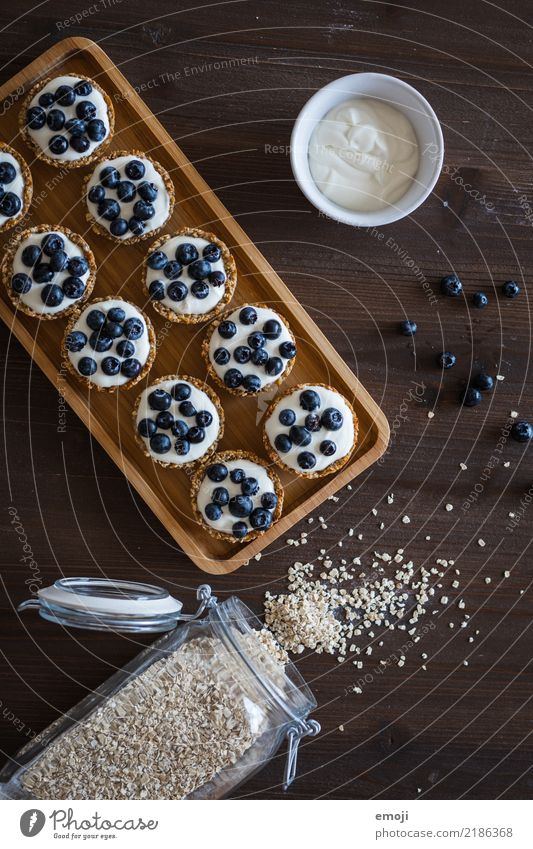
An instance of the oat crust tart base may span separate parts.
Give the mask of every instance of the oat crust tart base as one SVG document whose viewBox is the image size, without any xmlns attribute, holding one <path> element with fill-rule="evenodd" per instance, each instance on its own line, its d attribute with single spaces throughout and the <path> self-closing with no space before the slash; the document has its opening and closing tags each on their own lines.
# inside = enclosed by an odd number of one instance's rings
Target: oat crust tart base
<svg viewBox="0 0 533 849">
<path fill-rule="evenodd" d="M 143 289 L 153 308 L 166 319 L 177 323 L 194 324 L 208 321 L 223 312 L 232 299 L 234 294 L 237 282 L 237 270 L 234 258 L 223 241 L 213 233 L 197 228 L 184 227 L 168 235 L 160 237 L 150 248 L 149 255 L 163 248 L 168 241 L 178 236 L 189 236 L 195 238 L 201 238 L 216 245 L 220 248 L 226 276 L 224 295 L 215 307 L 208 312 L 199 314 L 185 313 L 181 314 L 177 313 L 159 301 L 151 300 L 147 282 L 148 272 L 146 257 L 143 267 Z"/>
<path fill-rule="evenodd" d="M 149 161 L 163 181 L 169 200 L 169 210 L 165 221 L 159 226 L 138 236 L 134 235 L 128 238 L 121 238 L 113 236 L 107 228 L 101 225 L 89 210 L 87 198 L 88 186 L 95 170 L 84 177 L 82 188 L 82 201 L 84 205 L 86 219 L 94 232 L 110 240 L 116 244 L 132 245 L 148 239 L 154 238 L 168 223 L 172 215 L 175 202 L 175 192 L 173 183 L 166 169 L 158 162 L 141 150 L 130 150 L 108 151 L 106 157 L 99 157 L 101 166 L 104 167 L 106 161 L 122 157 L 129 157 Z"/>
<path fill-rule="evenodd" d="M 114 135 L 115 116 L 112 101 L 105 90 L 91 78 L 76 74 L 68 73 L 60 75 L 71 77 L 75 81 L 83 79 L 90 83 L 102 96 L 106 104 L 109 127 L 109 134 L 89 155 L 80 157 L 73 160 L 55 159 L 46 155 L 43 149 L 34 140 L 28 130 L 26 119 L 26 113 L 34 96 L 49 83 L 53 81 L 54 77 L 49 76 L 41 80 L 33 86 L 24 100 L 19 115 L 19 128 L 22 136 L 37 158 L 56 168 L 63 169 L 74 169 L 88 165 L 98 160 L 107 149 Z"/>
<path fill-rule="evenodd" d="M 209 352 L 211 340 L 214 332 L 225 319 L 240 307 L 231 306 L 210 325 L 202 344 L 201 352 L 206 364 L 208 374 L 216 385 L 231 394 L 240 397 L 256 397 L 262 393 L 282 384 L 290 374 L 295 363 L 296 357 L 288 360 L 285 368 L 277 379 L 269 383 L 255 392 L 246 392 L 240 388 L 234 389 L 227 386 L 219 376 L 210 360 Z M 254 303 L 249 306 L 270 310 L 277 313 L 282 320 L 290 338 L 294 344 L 297 344 L 292 330 L 286 318 L 271 307 L 262 303 Z"/>
<path fill-rule="evenodd" d="M 224 463 L 231 461 L 247 460 L 263 467 L 267 473 L 273 485 L 277 499 L 277 504 L 272 514 L 272 521 L 271 528 L 278 521 L 282 514 L 284 495 L 284 491 L 278 475 L 264 460 L 252 452 L 244 450 L 226 450 L 212 456 L 195 471 L 191 479 L 190 499 L 194 517 L 201 527 L 207 531 L 214 538 L 230 543 L 247 543 L 267 533 L 270 528 L 250 530 L 241 540 L 230 534 L 220 532 L 208 525 L 197 506 L 197 496 L 208 466 L 216 462 Z"/>
<path fill-rule="evenodd" d="M 94 391 L 111 393 L 128 390 L 141 381 L 151 369 L 157 353 L 155 332 L 150 320 L 143 310 L 131 301 L 120 296 L 109 296 L 97 298 L 92 301 L 90 306 L 116 299 L 128 304 L 141 314 L 145 322 L 148 335 L 150 351 L 147 360 L 138 375 L 120 386 L 102 386 L 94 383 L 87 377 L 80 374 L 71 362 L 65 343 L 68 336 L 73 330 L 81 314 L 88 304 L 86 303 L 72 314 L 66 327 L 62 343 L 61 353 L 62 363 L 68 370 L 74 376 L 89 389 Z"/>
<path fill-rule="evenodd" d="M 12 218 L 7 218 L 3 225 L 0 226 L 0 234 L 8 231 L 20 222 L 28 213 L 30 208 L 33 195 L 33 182 L 30 169 L 25 160 L 18 152 L 5 142 L 0 142 L 0 156 L 3 150 L 11 155 L 18 162 L 24 183 L 24 188 L 22 198 L 22 206 L 20 212 Z"/>
<path fill-rule="evenodd" d="M 9 298 L 17 309 L 32 317 L 44 320 L 54 320 L 62 317 L 74 315 L 75 310 L 81 312 L 95 285 L 97 267 L 94 255 L 90 247 L 81 236 L 62 225 L 38 225 L 21 232 L 13 244 L 8 243 L 0 269 L 0 273 Z M 38 313 L 33 310 L 13 293 L 10 285 L 13 260 L 20 243 L 33 234 L 44 234 L 56 232 L 64 235 L 79 247 L 89 265 L 90 272 L 87 281 L 85 291 L 81 297 L 63 310 L 53 313 Z"/>
<path fill-rule="evenodd" d="M 150 388 L 167 381 L 187 381 L 206 394 L 217 410 L 219 417 L 219 432 L 217 437 L 206 453 L 196 460 L 180 464 L 170 463 L 156 457 L 147 450 L 145 442 L 139 434 L 137 427 L 137 414 L 143 392 L 139 393 L 132 412 L 132 416 L 135 440 L 145 456 L 163 467 L 188 471 L 200 464 L 209 464 L 210 460 L 223 436 L 225 420 L 225 414 L 220 400 L 212 388 L 202 380 L 188 375 L 180 374 L 178 375 L 165 375 L 150 383 Z"/>
<path fill-rule="evenodd" d="M 351 458 L 357 446 L 359 430 L 359 421 L 351 403 L 343 395 L 328 384 L 317 382 L 310 384 L 297 384 L 277 395 L 270 404 L 265 414 L 262 434 L 264 447 L 270 459 L 278 466 L 292 475 L 306 479 L 314 479 L 328 476 L 341 470 Z M 271 444 L 267 434 L 265 425 L 275 409 L 283 399 L 296 392 L 305 390 L 310 385 L 319 387 L 336 392 L 340 395 L 351 412 L 354 430 L 354 436 L 352 448 L 345 456 L 320 471 L 308 473 L 301 473 L 284 463 L 280 456 Z"/>
</svg>

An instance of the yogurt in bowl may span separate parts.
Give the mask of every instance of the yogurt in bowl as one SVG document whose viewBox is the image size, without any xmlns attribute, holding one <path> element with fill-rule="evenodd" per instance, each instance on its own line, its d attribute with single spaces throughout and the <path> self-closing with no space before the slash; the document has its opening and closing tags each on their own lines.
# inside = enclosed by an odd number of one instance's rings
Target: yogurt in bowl
<svg viewBox="0 0 533 849">
<path fill-rule="evenodd" d="M 298 116 L 291 138 L 291 163 L 296 180 L 306 197 L 320 210 L 333 219 L 357 226 L 378 226 L 390 223 L 408 215 L 421 205 L 433 189 L 441 170 L 444 150 L 442 133 L 437 117 L 428 102 L 411 86 L 391 76 L 371 73 L 349 75 L 331 83 L 312 96 Z"/>
</svg>

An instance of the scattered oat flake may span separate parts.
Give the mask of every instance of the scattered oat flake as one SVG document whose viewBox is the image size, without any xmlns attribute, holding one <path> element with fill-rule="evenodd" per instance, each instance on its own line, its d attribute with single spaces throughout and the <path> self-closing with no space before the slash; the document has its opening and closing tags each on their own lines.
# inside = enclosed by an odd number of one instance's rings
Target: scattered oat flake
<svg viewBox="0 0 533 849">
<path fill-rule="evenodd" d="M 430 410 L 429 412 L 428 410 L 427 417 L 430 419 L 434 418 L 435 414 L 434 412 Z"/>
<path fill-rule="evenodd" d="M 461 462 L 460 461 L 459 466 L 462 471 L 466 471 L 467 470 L 467 466 L 465 463 Z"/>
<path fill-rule="evenodd" d="M 411 521 L 410 517 L 406 515 L 405 514 L 402 518 L 402 523 L 407 524 L 409 524 Z"/>
<path fill-rule="evenodd" d="M 448 502 L 445 506 L 445 510 L 448 512 L 451 512 L 454 508 L 453 509 L 453 504 L 449 503 Z"/>
<path fill-rule="evenodd" d="M 486 543 L 482 538 L 479 538 L 478 541 L 478 545 L 481 547 L 485 547 Z"/>
<path fill-rule="evenodd" d="M 504 381 L 505 378 L 506 377 L 500 374 L 497 374 L 496 377 L 497 380 L 500 381 Z"/>
<path fill-rule="evenodd" d="M 485 584 L 491 584 L 491 578 L 489 577 L 485 577 L 484 582 L 485 580 Z"/>
<path fill-rule="evenodd" d="M 509 416 L 514 419 L 518 417 L 518 412 L 513 410 L 509 412 Z"/>
</svg>

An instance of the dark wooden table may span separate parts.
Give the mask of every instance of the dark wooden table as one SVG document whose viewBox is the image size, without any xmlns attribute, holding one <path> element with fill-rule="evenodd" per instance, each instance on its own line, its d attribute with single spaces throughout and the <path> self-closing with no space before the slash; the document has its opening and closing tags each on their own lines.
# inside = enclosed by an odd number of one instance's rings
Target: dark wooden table
<svg viewBox="0 0 533 849">
<path fill-rule="evenodd" d="M 287 798 L 531 798 L 533 788 L 531 629 L 531 449 L 507 438 L 510 410 L 532 419 L 530 277 L 533 260 L 533 183 L 531 165 L 533 88 L 530 11 L 528 0 L 508 0 L 504 11 L 483 0 L 413 0 L 408 4 L 354 0 L 222 2 L 188 13 L 186 3 L 166 0 L 151 5 L 132 0 L 34 4 L 22 0 L 11 23 L 5 10 L 0 48 L 2 82 L 58 39 L 78 33 L 101 43 L 330 338 L 388 415 L 394 433 L 389 454 L 336 502 L 325 503 L 326 531 L 314 526 L 305 550 L 288 547 L 212 584 L 220 597 L 236 593 L 260 613 L 265 590 L 281 591 L 289 564 L 335 546 L 350 526 L 365 537 L 344 545 L 350 556 L 403 547 L 416 564 L 433 565 L 436 558 L 453 559 L 424 621 L 429 631 L 407 655 L 404 667 L 390 665 L 382 676 L 372 672 L 380 658 L 389 658 L 405 642 L 401 632 L 386 634 L 363 670 L 310 652 L 298 664 L 316 693 L 323 734 L 301 750 L 300 776 Z M 73 413 L 67 412 L 65 433 L 57 434 L 58 400 L 55 390 L 2 325 L 4 444 L 2 453 L 4 493 L 0 515 L 2 572 L 0 749 L 6 757 L 138 652 L 138 640 L 64 631 L 27 614 L 21 621 L 12 607 L 29 595 L 29 580 L 50 582 L 60 575 L 106 574 L 164 584 L 191 605 L 202 574 L 182 555 Z M 446 145 L 445 168 L 434 193 L 416 214 L 377 233 L 351 229 L 317 215 L 292 180 L 288 154 L 291 127 L 300 107 L 317 88 L 343 74 L 368 70 L 390 73 L 412 83 L 431 101 L 442 123 Z M 471 373 L 482 370 L 505 377 L 475 410 L 460 408 L 457 395 Z M 281 796 L 282 754 L 239 791 L 256 799 Z M 437 293 L 439 277 L 453 269 L 463 278 L 466 298 L 429 303 L 424 278 Z M 454 350 L 458 365 L 442 377 L 434 362 L 437 351 Z M 499 287 L 509 277 L 519 281 L 523 291 L 516 301 L 503 299 Z M 398 322 L 408 316 L 420 326 L 413 343 L 398 333 Z M 483 288 L 491 300 L 484 312 L 473 309 L 470 295 Z M 346 689 L 363 678 L 363 693 L 346 695 Z M 470 615 L 468 628 L 459 628 L 463 612 Z M 460 589 L 450 588 L 459 568 Z"/>
</svg>

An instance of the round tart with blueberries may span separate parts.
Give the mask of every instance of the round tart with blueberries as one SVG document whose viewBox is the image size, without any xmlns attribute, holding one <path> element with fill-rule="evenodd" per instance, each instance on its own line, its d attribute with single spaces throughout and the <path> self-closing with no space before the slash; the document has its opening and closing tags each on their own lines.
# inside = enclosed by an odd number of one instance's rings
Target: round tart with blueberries
<svg viewBox="0 0 533 849">
<path fill-rule="evenodd" d="M 246 305 L 226 314 L 211 326 L 202 348 L 209 372 L 215 381 L 229 392 L 239 395 L 254 395 L 283 381 L 291 371 L 297 351 L 294 337 L 286 321 L 270 308 L 264 305 Z"/>
<path fill-rule="evenodd" d="M 7 143 L 0 142 L 0 232 L 10 229 L 28 212 L 32 199 L 33 189 L 31 173 L 24 159 L 11 147 Z"/>
<path fill-rule="evenodd" d="M 128 389 L 142 379 L 152 366 L 156 353 L 154 332 L 150 321 L 137 306 L 119 297 L 97 298 L 73 315 L 67 327 L 63 343 L 66 364 L 71 371 L 90 388 L 110 392 L 119 389 Z"/>
<path fill-rule="evenodd" d="M 300 384 L 277 396 L 268 409 L 265 421 L 263 437 L 265 446 L 270 457 L 285 470 L 306 477 L 318 477 L 338 471 L 348 460 L 356 445 L 358 432 L 358 419 L 350 403 L 339 392 L 324 384 Z"/>
<path fill-rule="evenodd" d="M 222 311 L 232 298 L 235 289 L 237 277 L 235 261 L 224 243 L 211 233 L 195 228 L 184 228 L 174 235 L 162 237 L 152 245 L 144 265 L 144 286 L 148 297 L 157 311 L 171 321 L 190 323 L 201 322 L 213 317 Z"/>
<path fill-rule="evenodd" d="M 40 82 L 31 90 L 23 105 L 19 119 L 21 131 L 26 141 L 38 157 L 56 167 L 74 168 L 86 165 L 98 156 L 111 140 L 114 128 L 114 110 L 110 99 L 106 92 L 94 81 L 74 74 L 68 74 Z"/>
<path fill-rule="evenodd" d="M 278 475 L 253 453 L 245 451 L 225 451 L 216 455 L 199 469 L 192 478 L 191 499 L 195 518 L 217 539 L 247 542 L 266 532 L 281 516 L 283 501 L 283 490 Z"/>
<path fill-rule="evenodd" d="M 26 314 L 44 319 L 52 319 L 71 312 L 89 297 L 95 283 L 96 265 L 93 253 L 82 237 L 62 226 L 39 225 L 21 233 L 13 244 L 6 251 L 2 264 L 2 276 L 8 293 L 15 306 Z"/>
<path fill-rule="evenodd" d="M 172 213 L 174 202 L 174 187 L 167 172 L 162 166 L 139 151 L 114 153 L 113 157 L 98 162 L 92 174 L 87 177 L 84 184 L 84 195 L 87 207 L 87 218 L 96 232 L 118 242 L 134 243 L 152 236 L 164 226 Z"/>
<path fill-rule="evenodd" d="M 138 397 L 133 413 L 136 438 L 146 456 L 164 466 L 185 468 L 206 457 L 214 451 L 218 442 L 222 438 L 224 427 L 224 414 L 220 401 L 212 389 L 193 376 L 164 376 L 148 386 Z"/>
</svg>

